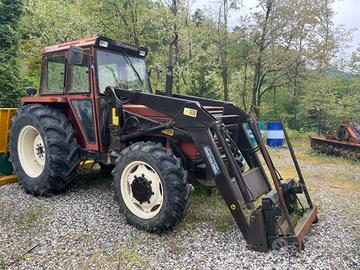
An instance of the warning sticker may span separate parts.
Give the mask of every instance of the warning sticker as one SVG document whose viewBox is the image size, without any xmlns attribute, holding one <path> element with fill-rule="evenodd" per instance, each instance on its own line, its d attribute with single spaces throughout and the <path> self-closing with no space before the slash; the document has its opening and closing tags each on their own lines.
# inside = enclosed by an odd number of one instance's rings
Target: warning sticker
<svg viewBox="0 0 360 270">
<path fill-rule="evenodd" d="M 112 124 L 117 126 L 118 124 L 119 126 L 119 118 L 116 114 L 116 108 L 112 108 Z"/>
<path fill-rule="evenodd" d="M 195 109 L 193 109 L 185 107 L 183 113 L 184 115 L 196 118 L 197 116 L 197 110 Z"/>
<path fill-rule="evenodd" d="M 212 152 L 210 146 L 209 147 L 208 145 L 203 148 L 206 156 L 209 162 L 213 172 L 216 175 L 220 174 L 220 170 L 218 165 Z"/>
<path fill-rule="evenodd" d="M 169 136 L 173 136 L 174 134 L 174 130 L 172 129 L 165 129 L 161 131 L 163 133 Z"/>
</svg>

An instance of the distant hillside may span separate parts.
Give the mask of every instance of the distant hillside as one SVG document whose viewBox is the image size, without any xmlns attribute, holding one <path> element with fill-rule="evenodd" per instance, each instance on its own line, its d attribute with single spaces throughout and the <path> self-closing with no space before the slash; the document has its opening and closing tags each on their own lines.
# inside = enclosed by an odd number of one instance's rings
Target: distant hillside
<svg viewBox="0 0 360 270">
<path fill-rule="evenodd" d="M 326 73 L 332 76 L 338 76 L 343 77 L 349 79 L 353 78 L 354 76 L 353 74 L 349 72 L 345 72 L 335 68 L 331 67 L 326 70 Z"/>
</svg>

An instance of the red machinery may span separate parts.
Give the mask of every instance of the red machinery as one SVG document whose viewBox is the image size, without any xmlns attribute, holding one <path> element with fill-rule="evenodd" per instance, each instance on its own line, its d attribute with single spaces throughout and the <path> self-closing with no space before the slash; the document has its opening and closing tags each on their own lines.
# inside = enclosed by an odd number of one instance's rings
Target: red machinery
<svg viewBox="0 0 360 270">
<path fill-rule="evenodd" d="M 39 96 L 37 90 L 31 87 L 27 89 L 28 97 L 22 98 L 22 105 L 16 112 L 10 131 L 10 156 L 14 170 L 22 186 L 35 196 L 62 192 L 76 176 L 76 169 L 81 161 L 93 160 L 106 168 L 112 168 L 114 193 L 120 209 L 130 224 L 149 232 L 161 233 L 171 229 L 184 218 L 190 205 L 190 179 L 211 179 L 218 189 L 248 244 L 249 248 L 264 252 L 287 244 L 303 248 L 303 241 L 312 224 L 317 222 L 317 207 L 313 204 L 286 132 L 284 132 L 299 179 L 282 179 L 275 167 L 262 139 L 255 121 L 233 103 L 171 93 L 171 86 L 164 91 L 152 91 L 145 63 L 146 48 L 103 37 L 96 37 L 48 47 L 43 50 Z M 259 147 L 253 147 L 247 132 L 249 124 Z M 259 156 L 263 156 L 271 178 L 267 174 Z"/>
<path fill-rule="evenodd" d="M 356 123 L 352 122 L 348 120 L 343 120 L 333 135 L 328 135 L 324 138 L 316 137 L 311 137 L 311 147 L 323 153 L 327 153 L 342 156 L 347 156 L 354 157 L 360 159 L 360 125 Z"/>
</svg>

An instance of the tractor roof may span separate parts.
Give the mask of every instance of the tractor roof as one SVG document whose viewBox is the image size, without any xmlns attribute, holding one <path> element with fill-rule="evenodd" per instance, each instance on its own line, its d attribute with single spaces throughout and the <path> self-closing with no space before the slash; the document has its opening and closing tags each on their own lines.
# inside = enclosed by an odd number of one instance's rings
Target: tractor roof
<svg viewBox="0 0 360 270">
<path fill-rule="evenodd" d="M 96 36 L 92 37 L 83 39 L 59 44 L 46 47 L 41 51 L 41 54 L 44 55 L 55 52 L 67 50 L 72 46 L 87 47 L 91 46 L 95 46 L 101 48 L 112 50 L 125 50 L 129 53 L 133 54 L 134 52 L 140 56 L 145 57 L 148 51 L 147 48 L 142 47 L 132 44 L 126 42 L 113 40 L 109 38 L 102 36 Z"/>
<path fill-rule="evenodd" d="M 79 40 L 68 42 L 50 46 L 44 48 L 41 52 L 42 55 L 49 53 L 66 50 L 69 49 L 70 46 L 81 46 L 81 47 L 93 45 L 95 44 L 96 40 L 98 37 L 96 35 L 95 37 L 87 38 Z"/>
</svg>

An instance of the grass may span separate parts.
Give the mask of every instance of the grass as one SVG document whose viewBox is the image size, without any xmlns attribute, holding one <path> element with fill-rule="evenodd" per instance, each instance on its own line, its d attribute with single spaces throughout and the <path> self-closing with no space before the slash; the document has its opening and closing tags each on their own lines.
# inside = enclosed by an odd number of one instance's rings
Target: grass
<svg viewBox="0 0 360 270">
<path fill-rule="evenodd" d="M 46 213 L 44 208 L 41 204 L 37 204 L 28 208 L 23 212 L 22 212 L 16 220 L 16 224 L 19 229 L 23 229 L 24 227 L 35 226 L 38 220 L 44 216 L 45 216 Z"/>
<path fill-rule="evenodd" d="M 136 245 L 125 246 L 123 243 L 118 243 L 113 246 L 111 254 L 108 250 L 97 250 L 91 254 L 90 258 L 84 263 L 80 269 L 87 269 L 91 268 L 98 269 L 124 269 L 129 270 L 136 269 L 153 269 L 153 267 L 149 260 L 140 254 L 137 250 Z"/>
<path fill-rule="evenodd" d="M 7 268 L 8 264 L 4 256 L 5 255 L 0 254 L 0 268 L 1 270 L 5 270 Z"/>
<path fill-rule="evenodd" d="M 226 231 L 229 225 L 232 221 L 231 215 L 226 205 L 219 192 L 215 188 L 207 187 L 201 185 L 197 183 L 194 183 L 195 190 L 192 195 L 192 204 L 186 217 L 184 222 L 182 223 L 186 226 L 192 226 L 195 224 L 203 222 L 210 222 L 211 226 L 215 229 L 219 231 Z"/>
<path fill-rule="evenodd" d="M 296 133 L 291 135 L 293 144 L 297 158 L 306 180 L 308 178 L 314 180 L 314 181 L 308 181 L 311 187 L 315 181 L 322 182 L 328 185 L 337 185 L 347 189 L 357 188 L 360 186 L 359 177 L 356 180 L 356 172 L 358 169 L 359 161 L 351 158 L 322 154 L 314 150 L 310 146 L 310 140 L 309 138 L 310 134 L 302 134 Z M 285 159 L 291 161 L 291 157 L 288 151 L 284 151 L 284 149 L 270 149 L 270 153 L 275 162 L 275 166 L 278 168 L 284 178 L 289 177 L 298 176 L 292 162 L 283 164 L 280 162 Z"/>
</svg>

